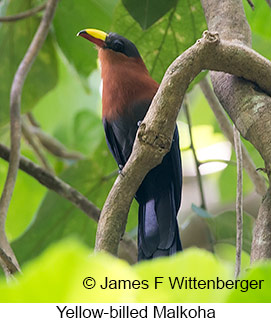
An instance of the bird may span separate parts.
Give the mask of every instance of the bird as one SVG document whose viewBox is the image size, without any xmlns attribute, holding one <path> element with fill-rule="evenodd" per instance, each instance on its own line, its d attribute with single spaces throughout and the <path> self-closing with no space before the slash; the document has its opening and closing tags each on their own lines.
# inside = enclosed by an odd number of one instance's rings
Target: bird
<svg viewBox="0 0 271 323">
<path fill-rule="evenodd" d="M 119 167 L 120 173 L 131 154 L 137 131 L 148 110 L 154 96 L 158 89 L 159 85 L 150 75 L 135 44 L 126 38 L 114 32 L 107 33 L 100 30 L 88 28 L 80 31 L 77 35 L 83 37 L 96 45 L 101 68 L 102 90 L 102 118 L 107 145 Z M 173 255 L 182 249 L 177 220 L 177 214 L 181 204 L 182 182 L 182 169 L 178 130 L 176 125 L 170 150 L 164 157 L 161 163 L 150 171 L 145 177 L 137 191 L 135 197 L 139 205 L 138 212 L 138 261 Z"/>
</svg>

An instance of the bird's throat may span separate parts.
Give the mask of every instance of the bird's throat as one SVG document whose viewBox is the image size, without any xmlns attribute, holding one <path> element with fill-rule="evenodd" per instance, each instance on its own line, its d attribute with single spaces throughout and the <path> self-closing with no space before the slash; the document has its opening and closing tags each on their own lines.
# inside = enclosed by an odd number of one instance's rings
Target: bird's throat
<svg viewBox="0 0 271 323">
<path fill-rule="evenodd" d="M 150 76 L 144 63 L 141 58 L 134 58 L 128 57 L 120 53 L 116 53 L 111 50 L 101 49 L 99 51 L 99 58 L 101 65 L 101 73 L 103 84 L 103 93 L 102 97 L 103 113 L 103 117 L 106 117 L 108 120 L 113 119 L 122 114 L 128 108 L 134 106 L 136 102 L 152 99 L 156 92 L 159 86 Z"/>
</svg>

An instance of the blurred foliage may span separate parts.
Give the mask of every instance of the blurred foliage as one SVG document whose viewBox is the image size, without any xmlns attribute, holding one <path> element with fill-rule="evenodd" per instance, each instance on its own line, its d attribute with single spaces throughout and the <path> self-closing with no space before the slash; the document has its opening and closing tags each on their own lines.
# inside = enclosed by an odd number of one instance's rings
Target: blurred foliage
<svg viewBox="0 0 271 323">
<path fill-rule="evenodd" d="M 213 241 L 217 244 L 222 243 L 227 244 L 236 245 L 236 213 L 233 211 L 228 211 L 213 217 L 205 219 L 209 226 L 211 232 L 213 236 Z M 243 228 L 244 232 L 243 241 L 243 250 L 249 253 L 251 249 L 252 236 L 253 222 L 253 218 L 245 213 L 243 215 Z"/>
<path fill-rule="evenodd" d="M 16 274 L 16 280 L 7 285 L 4 280 L 0 281 L 0 302 L 48 302 L 99 303 L 140 302 L 147 303 L 151 301 L 155 303 L 164 302 L 176 303 L 209 302 L 270 302 L 271 266 L 270 262 L 255 265 L 239 278 L 246 280 L 264 280 L 261 289 L 250 289 L 246 292 L 242 291 L 240 286 L 236 289 L 179 289 L 176 284 L 172 290 L 168 279 L 170 267 L 170 275 L 171 279 L 186 277 L 191 277 L 200 280 L 216 279 L 218 277 L 222 280 L 233 280 L 232 271 L 224 261 L 218 259 L 210 253 L 199 249 L 190 249 L 169 258 L 162 258 L 147 262 L 143 262 L 132 267 L 125 262 L 117 259 L 107 254 L 89 254 L 89 249 L 75 241 L 69 239 L 52 246 L 34 260 L 23 266 L 24 275 Z M 105 277 L 112 280 L 136 280 L 148 284 L 148 288 L 128 289 L 101 289 L 100 284 L 104 285 Z M 93 290 L 84 289 L 82 282 L 87 277 L 93 277 L 96 281 L 96 285 Z M 159 284 L 155 289 L 154 277 L 162 277 L 163 284 Z"/>
<path fill-rule="evenodd" d="M 258 0 L 253 0 L 253 3 L 255 7 L 255 9 L 256 10 L 252 11 L 247 1 L 243 1 L 247 18 L 252 30 L 253 30 L 253 34 L 256 34 L 268 39 L 270 39 L 271 35 L 271 30 L 266 22 L 270 21 L 271 15 L 271 11 L 266 1 Z"/>
<path fill-rule="evenodd" d="M 167 13 L 155 23 L 143 32 L 140 26 L 130 15 L 124 6 L 120 2 L 117 7 L 113 19 L 112 30 L 121 34 L 135 43 L 145 62 L 152 76 L 156 81 L 160 82 L 166 70 L 173 60 L 194 43 L 197 39 L 201 37 L 202 32 L 206 29 L 206 24 L 201 5 L 199 0 L 177 1 L 177 6 L 175 6 Z"/>
<path fill-rule="evenodd" d="M 66 0 L 61 2 L 60 0 L 54 21 L 54 24 L 56 39 L 61 49 L 66 56 L 70 63 L 72 63 L 80 75 L 87 77 L 96 66 L 97 55 L 94 50 L 91 50 L 91 45 L 81 38 L 78 39 L 74 36 L 81 30 L 88 28 L 95 28 L 107 31 L 110 25 L 110 21 L 114 7 L 117 1 L 117 0 Z"/>
<path fill-rule="evenodd" d="M 91 274 L 101 283 L 106 275 L 116 279 L 152 279 L 156 275 L 167 276 L 169 267 L 173 276 L 194 276 L 205 279 L 217 276 L 231 280 L 235 259 L 235 216 L 234 207 L 236 191 L 236 166 L 225 164 L 224 169 L 213 169 L 213 175 L 203 175 L 204 193 L 212 201 L 210 209 L 204 211 L 207 218 L 202 217 L 203 210 L 196 205 L 197 186 L 191 193 L 191 204 L 181 210 L 181 218 L 186 220 L 182 229 L 187 240 L 186 247 L 197 246 L 213 251 L 215 255 L 199 250 L 190 250 L 169 259 L 161 259 L 136 265 L 132 268 L 123 262 L 104 254 L 87 257 L 94 245 L 96 224 L 71 204 L 56 194 L 48 191 L 31 177 L 20 171 L 7 219 L 6 230 L 19 261 L 23 266 L 24 275 L 18 278 L 18 283 L 7 284 L 0 282 L 0 301 L 97 302 L 130 302 L 135 301 L 146 302 L 150 300 L 158 302 L 259 301 L 270 301 L 270 263 L 258 265 L 248 270 L 252 227 L 252 219 L 245 215 L 244 222 L 244 249 L 242 255 L 242 279 L 265 279 L 266 284 L 263 290 L 244 293 L 237 291 L 187 291 L 169 290 L 168 286 L 162 286 L 158 293 L 151 284 L 149 290 L 103 291 L 97 289 L 92 294 L 82 287 L 82 278 Z M 141 1 L 119 0 L 66 0 L 59 3 L 50 33 L 27 78 L 22 97 L 22 112 L 31 111 L 42 129 L 59 140 L 69 149 L 81 152 L 86 157 L 79 161 L 59 159 L 42 150 L 57 175 L 76 188 L 101 209 L 115 177 L 116 165 L 106 146 L 101 121 L 101 82 L 95 46 L 81 38 L 76 37 L 77 32 L 85 28 L 93 28 L 117 32 L 133 41 L 138 48 L 152 76 L 160 82 L 167 68 L 175 58 L 194 43 L 207 28 L 200 0 Z M 10 24 L 0 24 L 0 99 L 0 141 L 9 146 L 9 91 L 14 74 L 29 45 L 41 18 L 41 13 L 30 18 Z M 227 141 L 221 132 L 213 114 L 199 87 L 194 85 L 206 74 L 202 73 L 189 88 L 188 100 L 192 123 L 192 134 L 197 153 L 203 148 Z M 245 11 L 252 30 L 253 49 L 270 59 L 271 32 L 268 23 L 271 17 L 271 10 L 264 0 L 253 0 L 255 7 L 254 12 L 244 0 Z M 23 11 L 40 4 L 39 0 L 5 0 L 0 2 L 0 15 L 8 15 Z M 191 140 L 186 119 L 181 111 L 178 121 L 181 147 L 185 150 L 189 147 Z M 128 234 L 136 240 L 137 212 L 137 203 L 133 202 L 126 227 Z M 257 167 L 264 167 L 263 162 L 259 154 L 252 145 L 244 140 L 243 142 Z M 40 163 L 31 147 L 23 140 L 21 153 L 35 162 Z M 252 197 L 253 185 L 244 171 L 244 198 Z M 8 164 L 0 159 L 0 191 L 2 191 Z M 194 161 L 187 158 L 187 152 L 183 152 L 183 164 L 185 174 L 194 167 Z M 195 175 L 183 178 L 185 191 L 192 176 L 196 187 Z M 209 181 L 213 181 L 214 189 L 210 192 L 204 185 Z M 196 223 L 200 223 L 199 228 L 204 234 L 200 235 L 195 227 Z M 229 159 L 235 162 L 235 154 L 230 151 Z M 77 238 L 73 240 L 58 241 L 71 237 Z M 223 152 L 217 148 L 218 159 Z M 210 153 L 205 159 L 214 158 Z M 217 197 L 211 196 L 215 190 Z M 217 209 L 213 213 L 214 203 Z"/>
<path fill-rule="evenodd" d="M 1 64 L 0 75 L 0 96 L 1 100 L 0 107 L 0 126 L 8 122 L 9 118 L 9 99 L 10 89 L 14 75 L 26 51 L 29 46 L 39 24 L 39 20 L 36 16 L 13 23 L 2 24 L 0 30 L 0 60 Z M 25 112 L 33 108 L 41 98 L 53 88 L 57 82 L 57 65 L 55 47 L 53 43 L 51 35 L 48 36 L 26 80 L 22 96 L 22 111 Z M 35 1 L 10 1 L 5 14 L 9 15 L 26 10 L 33 7 Z"/>
<path fill-rule="evenodd" d="M 214 246 L 214 252 L 217 258 L 225 263 L 232 268 L 232 272 L 234 270 L 233 267 L 234 262 L 235 264 L 236 258 L 236 249 L 234 245 L 232 245 L 225 243 L 219 243 Z M 245 275 L 247 272 L 250 266 L 250 254 L 243 250 L 241 256 L 241 275 Z"/>
<path fill-rule="evenodd" d="M 136 1 L 130 0 L 122 0 L 123 4 L 131 16 L 139 23 L 143 30 L 146 29 L 152 25 L 158 20 L 166 14 L 169 10 L 177 5 L 177 0 L 159 0 L 161 1 L 151 0 L 148 1 L 144 0 L 140 0 Z"/>
<path fill-rule="evenodd" d="M 96 227 L 96 223 L 66 200 L 62 198 L 54 192 L 48 192 L 43 200 L 35 217 L 30 226 L 20 238 L 15 241 L 12 245 L 14 251 L 18 256 L 19 263 L 23 263 L 27 260 L 37 256 L 41 252 L 51 243 L 65 237 L 72 235 L 76 236 L 84 242 L 94 248 Z M 104 141 L 97 150 L 91 159 L 82 160 L 72 165 L 66 169 L 60 177 L 66 182 L 78 190 L 92 201 L 97 207 L 102 207 L 104 201 L 112 185 L 112 177 L 108 181 L 105 177 L 113 171 L 115 166 L 109 154 Z"/>
<path fill-rule="evenodd" d="M 24 232 L 31 221 L 33 216 L 38 208 L 41 202 L 46 191 L 46 188 L 41 185 L 31 177 L 22 171 L 19 172 L 11 205 L 10 206 L 7 218 L 6 226 L 6 230 L 8 238 L 12 241 Z M 0 190 L 1 192 L 4 184 L 3 178 L 5 178 L 8 166 L 7 162 L 0 160 Z M 24 145 L 22 151 L 24 155 L 33 160 L 37 161 L 32 151 L 27 148 Z"/>
<path fill-rule="evenodd" d="M 252 47 L 261 54 L 270 59 L 271 59 L 270 47 L 271 31 L 267 22 L 271 20 L 271 8 L 268 6 L 267 1 L 257 0 L 252 0 L 256 10 L 252 10 L 247 1 L 248 0 L 243 0 L 246 15 L 250 26 L 252 31 Z"/>
</svg>

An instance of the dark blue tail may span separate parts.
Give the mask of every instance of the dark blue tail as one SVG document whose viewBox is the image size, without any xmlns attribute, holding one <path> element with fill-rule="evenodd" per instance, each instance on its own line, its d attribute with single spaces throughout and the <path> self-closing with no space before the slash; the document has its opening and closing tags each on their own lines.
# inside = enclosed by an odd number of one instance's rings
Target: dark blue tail
<svg viewBox="0 0 271 323">
<path fill-rule="evenodd" d="M 171 150 L 164 158 L 162 163 L 148 173 L 141 185 L 136 195 L 139 206 L 138 241 L 138 259 L 140 260 L 171 255 L 182 249 L 177 221 L 177 215 L 181 202 L 182 175 L 178 133 L 176 128 L 173 139 Z"/>
</svg>

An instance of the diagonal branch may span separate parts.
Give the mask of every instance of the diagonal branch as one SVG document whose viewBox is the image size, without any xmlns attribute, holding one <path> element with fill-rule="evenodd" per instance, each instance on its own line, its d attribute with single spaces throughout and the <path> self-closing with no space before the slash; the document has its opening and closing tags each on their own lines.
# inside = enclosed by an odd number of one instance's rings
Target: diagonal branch
<svg viewBox="0 0 271 323">
<path fill-rule="evenodd" d="M 27 18 L 32 16 L 45 9 L 46 7 L 46 3 L 43 4 L 31 9 L 24 12 L 19 13 L 11 16 L 0 17 L 0 23 L 3 22 L 13 22 Z"/>
<path fill-rule="evenodd" d="M 34 178 L 47 188 L 54 191 L 59 195 L 64 198 L 68 200 L 85 213 L 91 218 L 95 221 L 98 222 L 100 210 L 83 195 L 75 189 L 47 170 L 46 170 L 34 163 L 24 156 L 20 156 L 19 164 L 19 168 Z M 9 161 L 10 156 L 10 152 L 8 148 L 2 144 L 0 144 L 0 158 Z"/>
<path fill-rule="evenodd" d="M 35 179 L 40 183 L 49 189 L 55 192 L 60 196 L 71 202 L 75 206 L 83 212 L 89 217 L 96 222 L 98 222 L 100 215 L 101 210 L 97 207 L 83 195 L 78 191 L 62 180 L 58 177 L 49 172 L 41 167 L 37 165 L 25 157 L 21 156 L 19 164 L 19 168 L 26 173 L 31 176 Z M 137 259 L 137 248 L 134 241 L 127 235 L 123 235 L 125 236 L 122 238 L 119 250 L 119 256 L 124 259 L 126 259 L 130 263 L 135 263 Z M 0 157 L 8 162 L 10 155 L 10 151 L 7 147 L 0 143 Z"/>
<path fill-rule="evenodd" d="M 41 145 L 50 153 L 55 156 L 59 158 L 75 160 L 79 160 L 84 158 L 84 156 L 80 153 L 76 151 L 70 151 L 59 141 L 42 130 L 41 128 L 32 126 L 33 127 L 29 128 L 30 132 L 37 137 Z"/>
<path fill-rule="evenodd" d="M 22 133 L 27 143 L 31 146 L 37 157 L 41 163 L 42 166 L 47 170 L 52 173 L 54 173 L 54 171 L 49 162 L 46 158 L 42 150 L 36 141 L 34 137 L 24 119 L 23 117 L 22 119 Z"/>
<path fill-rule="evenodd" d="M 206 31 L 201 39 L 199 40 L 174 61 L 168 69 L 145 117 L 138 130 L 132 153 L 121 173 L 117 178 L 104 205 L 98 225 L 95 249 L 104 250 L 116 255 L 120 239 L 124 231 L 131 202 L 139 186 L 148 172 L 162 161 L 164 155 L 169 151 L 178 113 L 186 91 L 191 81 L 204 69 L 217 70 L 235 74 L 255 82 L 268 93 L 271 91 L 271 62 L 246 46 L 226 41 L 220 40 L 218 34 Z"/>
<path fill-rule="evenodd" d="M 203 93 L 208 102 L 210 107 L 212 110 L 223 133 L 231 143 L 234 147 L 234 138 L 233 133 L 232 126 L 226 114 L 210 86 L 206 78 L 200 81 L 200 86 Z M 243 161 L 243 165 L 246 171 L 249 176 L 255 187 L 256 192 L 261 196 L 265 195 L 267 189 L 264 177 L 256 171 L 256 167 L 247 150 L 241 142 Z"/>
<path fill-rule="evenodd" d="M 12 83 L 10 97 L 10 115 L 11 137 L 11 149 L 10 160 L 7 177 L 5 183 L 0 202 L 0 246 L 11 258 L 14 264 L 19 268 L 19 265 L 13 252 L 7 240 L 5 232 L 5 223 L 8 209 L 15 185 L 19 163 L 20 155 L 21 124 L 20 110 L 22 89 L 27 75 L 34 61 L 46 38 L 54 15 L 58 0 L 48 0 L 45 12 L 37 31 L 26 53 L 17 70 Z"/>
<path fill-rule="evenodd" d="M 0 259 L 2 260 L 2 264 L 4 264 L 5 268 L 5 270 L 9 272 L 9 275 L 12 275 L 21 270 L 12 262 L 12 261 L 10 257 L 6 254 L 4 250 L 0 247 Z"/>
</svg>

